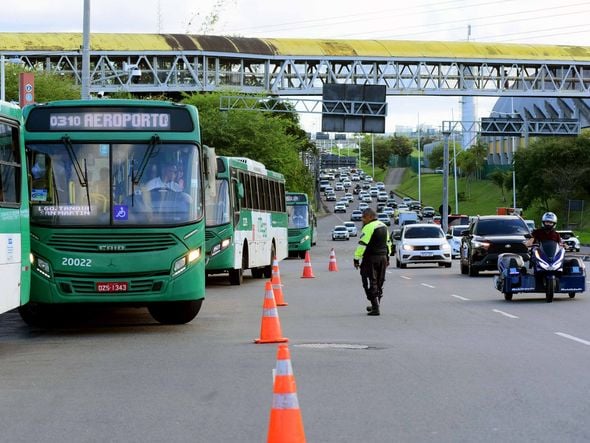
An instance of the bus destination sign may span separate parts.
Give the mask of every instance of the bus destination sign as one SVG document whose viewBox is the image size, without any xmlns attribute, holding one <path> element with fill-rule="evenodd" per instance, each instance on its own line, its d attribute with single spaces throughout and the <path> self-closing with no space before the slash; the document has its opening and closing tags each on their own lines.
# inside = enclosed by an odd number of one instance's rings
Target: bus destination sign
<svg viewBox="0 0 590 443">
<path fill-rule="evenodd" d="M 307 201 L 306 196 L 305 194 L 287 194 L 286 197 L 286 202 L 291 203 L 301 202 L 305 202 Z"/>
<path fill-rule="evenodd" d="M 87 131 L 100 130 L 138 130 L 142 131 L 161 130 L 170 130 L 170 115 L 166 113 L 126 112 L 60 112 L 49 114 L 49 130 L 83 130 Z"/>
<path fill-rule="evenodd" d="M 58 107 L 36 108 L 32 110 L 26 121 L 27 130 L 35 132 L 94 131 L 161 131 L 191 132 L 195 129 L 188 110 L 181 108 L 147 107 L 129 107 L 101 106 L 93 107 L 84 106 L 80 107 Z"/>
</svg>

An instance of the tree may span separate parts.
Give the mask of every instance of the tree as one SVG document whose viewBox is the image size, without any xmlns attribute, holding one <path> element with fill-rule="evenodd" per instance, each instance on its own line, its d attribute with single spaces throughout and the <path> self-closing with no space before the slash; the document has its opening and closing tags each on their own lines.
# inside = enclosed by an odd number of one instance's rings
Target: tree
<svg viewBox="0 0 590 443">
<path fill-rule="evenodd" d="M 504 203 L 506 202 L 506 198 L 504 190 L 506 189 L 509 180 L 511 184 L 511 178 L 512 174 L 508 171 L 496 170 L 489 174 L 488 175 L 488 179 L 490 180 L 500 188 L 502 197 Z"/>
<path fill-rule="evenodd" d="M 34 72 L 35 76 L 35 101 L 41 103 L 56 100 L 79 99 L 81 95 L 81 88 L 75 82 L 71 76 L 58 73 L 43 71 L 34 71 L 21 65 L 17 65 L 5 63 L 5 87 L 6 101 L 13 101 L 18 102 L 19 98 L 19 74 L 23 72 Z"/>
<path fill-rule="evenodd" d="M 590 141 L 585 137 L 552 137 L 535 140 L 527 149 L 520 149 L 515 153 L 516 183 L 521 204 L 526 207 L 537 201 L 548 210 L 550 200 L 556 198 L 563 210 L 568 199 L 579 197 L 587 190 L 588 178 L 590 171 Z"/>
<path fill-rule="evenodd" d="M 428 156 L 428 163 L 431 169 L 442 169 L 444 161 L 444 147 L 442 143 L 433 148 L 431 152 Z"/>
<path fill-rule="evenodd" d="M 183 102 L 195 105 L 199 111 L 201 130 L 201 137 L 204 144 L 215 148 L 219 155 L 247 157 L 265 164 L 269 169 L 282 173 L 285 177 L 288 190 L 303 192 L 313 195 L 314 180 L 310 173 L 301 160 L 301 153 L 311 148 L 307 140 L 303 139 L 300 131 L 296 131 L 295 124 L 298 120 L 296 116 L 287 117 L 282 114 L 258 111 L 236 110 L 221 112 L 219 108 L 219 98 L 223 93 L 185 95 Z"/>
</svg>

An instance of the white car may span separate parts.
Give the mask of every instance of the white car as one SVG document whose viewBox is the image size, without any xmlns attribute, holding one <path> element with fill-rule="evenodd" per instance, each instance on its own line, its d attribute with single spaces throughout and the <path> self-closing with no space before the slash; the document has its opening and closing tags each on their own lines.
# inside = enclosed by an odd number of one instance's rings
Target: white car
<svg viewBox="0 0 590 443">
<path fill-rule="evenodd" d="M 464 230 L 468 230 L 469 225 L 458 225 L 450 227 L 452 237 L 448 241 L 451 248 L 452 254 L 452 258 L 460 258 L 460 252 L 462 233 Z"/>
<path fill-rule="evenodd" d="M 368 203 L 364 202 L 360 202 L 362 203 L 359 203 L 358 209 L 361 211 L 363 211 L 369 207 Z"/>
<path fill-rule="evenodd" d="M 346 221 L 348 222 L 344 222 L 344 226 L 348 229 L 349 233 L 349 236 L 354 237 L 356 237 L 358 234 L 357 228 L 356 224 L 352 221 Z"/>
<path fill-rule="evenodd" d="M 580 242 L 572 230 L 557 230 L 564 244 L 565 251 L 571 251 L 580 252 Z"/>
<path fill-rule="evenodd" d="M 452 267 L 451 248 L 447 240 L 451 237 L 445 235 L 440 226 L 433 224 L 427 224 L 421 223 L 407 225 L 402 228 L 399 234 L 395 235 L 396 244 L 395 246 L 396 266 L 399 268 L 406 268 L 408 264 L 434 263 L 440 266 Z"/>
<path fill-rule="evenodd" d="M 349 232 L 346 226 L 340 225 L 338 225 L 333 228 L 332 233 L 332 240 L 349 240 Z"/>
<path fill-rule="evenodd" d="M 346 211 L 346 207 L 344 203 L 337 203 L 334 207 L 334 213 L 343 212 L 345 213 Z"/>
</svg>

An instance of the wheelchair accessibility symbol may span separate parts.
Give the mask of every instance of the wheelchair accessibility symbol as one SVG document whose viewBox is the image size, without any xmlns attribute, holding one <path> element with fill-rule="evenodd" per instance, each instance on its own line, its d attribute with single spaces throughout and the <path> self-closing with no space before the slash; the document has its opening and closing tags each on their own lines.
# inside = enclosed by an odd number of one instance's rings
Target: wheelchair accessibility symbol
<svg viewBox="0 0 590 443">
<path fill-rule="evenodd" d="M 115 220 L 128 220 L 128 207 L 125 205 L 114 205 L 113 210 L 113 215 Z"/>
</svg>

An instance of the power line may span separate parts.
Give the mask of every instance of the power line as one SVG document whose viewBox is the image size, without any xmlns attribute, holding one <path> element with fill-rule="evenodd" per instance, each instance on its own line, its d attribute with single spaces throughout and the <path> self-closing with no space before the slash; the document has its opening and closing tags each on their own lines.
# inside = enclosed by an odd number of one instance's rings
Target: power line
<svg viewBox="0 0 590 443">
<path fill-rule="evenodd" d="M 386 9 L 370 12 L 357 14 L 353 14 L 326 18 L 326 17 L 316 19 L 291 22 L 262 26 L 249 27 L 236 29 L 235 32 L 241 32 L 253 29 L 257 31 L 273 30 L 275 28 L 282 31 L 287 31 L 291 29 L 307 29 L 317 27 L 325 28 L 329 26 L 348 24 L 365 21 L 367 16 L 377 16 L 376 18 L 382 19 L 384 14 L 394 12 L 396 13 L 396 18 L 422 14 L 425 11 L 420 11 L 405 13 L 403 11 L 411 11 L 418 8 L 422 9 L 427 8 L 429 13 L 435 13 L 463 9 L 460 5 L 444 8 L 432 8 L 428 5 L 420 5 L 413 8 L 402 9 L 398 8 L 392 9 Z M 474 3 L 470 6 L 481 6 L 493 4 L 498 4 L 498 1 L 485 1 L 478 3 Z M 437 6 L 446 4 L 463 3 L 461 0 L 453 0 L 445 2 L 440 2 Z M 511 0 L 501 0 L 507 2 Z M 349 20 L 346 19 L 353 18 Z"/>
</svg>

